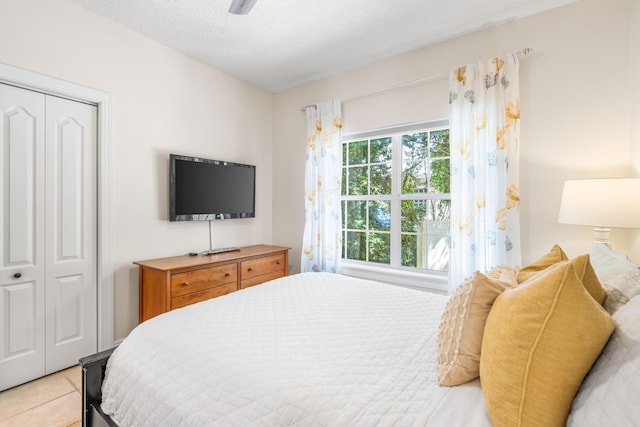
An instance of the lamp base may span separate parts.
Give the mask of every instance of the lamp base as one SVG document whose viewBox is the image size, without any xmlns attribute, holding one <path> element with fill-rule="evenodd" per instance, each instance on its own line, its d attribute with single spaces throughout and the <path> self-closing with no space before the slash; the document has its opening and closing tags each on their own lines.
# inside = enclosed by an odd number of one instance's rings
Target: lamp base
<svg viewBox="0 0 640 427">
<path fill-rule="evenodd" d="M 611 229 L 598 227 L 593 229 L 594 233 L 593 243 L 600 243 L 604 244 L 608 247 L 611 248 L 610 236 L 610 230 Z"/>
</svg>

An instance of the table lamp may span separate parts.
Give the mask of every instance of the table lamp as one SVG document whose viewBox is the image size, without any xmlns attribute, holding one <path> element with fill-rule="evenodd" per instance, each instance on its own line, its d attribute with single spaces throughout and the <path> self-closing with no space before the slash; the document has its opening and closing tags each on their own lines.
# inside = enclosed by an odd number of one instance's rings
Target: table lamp
<svg viewBox="0 0 640 427">
<path fill-rule="evenodd" d="M 609 237 L 611 228 L 640 228 L 640 179 L 626 179 L 593 179 L 565 181 L 563 191 L 558 221 L 567 224 L 594 226 L 594 242 L 603 243 L 610 247 Z"/>
</svg>

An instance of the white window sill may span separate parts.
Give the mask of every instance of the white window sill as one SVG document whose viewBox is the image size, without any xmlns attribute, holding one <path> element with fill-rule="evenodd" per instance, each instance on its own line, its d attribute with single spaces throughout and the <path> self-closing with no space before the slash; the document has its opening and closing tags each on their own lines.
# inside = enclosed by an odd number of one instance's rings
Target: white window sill
<svg viewBox="0 0 640 427">
<path fill-rule="evenodd" d="M 393 285 L 407 287 L 419 290 L 432 292 L 442 294 L 448 294 L 448 279 L 447 275 L 439 275 L 401 269 L 395 269 L 383 266 L 379 266 L 363 263 L 343 260 L 341 266 L 341 273 L 345 275 L 355 277 L 373 280 Z"/>
</svg>

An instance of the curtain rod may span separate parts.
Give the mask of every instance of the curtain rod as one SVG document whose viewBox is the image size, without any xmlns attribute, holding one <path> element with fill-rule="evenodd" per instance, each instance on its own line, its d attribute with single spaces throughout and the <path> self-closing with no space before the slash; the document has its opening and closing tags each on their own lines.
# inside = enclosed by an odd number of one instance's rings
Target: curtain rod
<svg viewBox="0 0 640 427">
<path fill-rule="evenodd" d="M 345 102 L 357 99 L 375 95 L 382 93 L 429 83 L 443 80 L 448 78 L 448 75 L 439 74 L 408 81 L 391 86 L 367 92 L 342 99 L 342 102 Z M 517 57 L 523 57 L 533 53 L 533 49 L 528 47 L 514 53 Z M 310 104 L 301 108 L 300 111 L 305 112 L 307 108 L 312 108 L 317 109 L 317 104 Z"/>
</svg>

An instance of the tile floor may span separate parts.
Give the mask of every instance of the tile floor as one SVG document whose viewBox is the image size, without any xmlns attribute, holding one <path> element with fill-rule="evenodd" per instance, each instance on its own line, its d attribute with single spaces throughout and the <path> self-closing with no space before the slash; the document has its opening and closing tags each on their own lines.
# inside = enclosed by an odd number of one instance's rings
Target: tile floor
<svg viewBox="0 0 640 427">
<path fill-rule="evenodd" d="M 70 368 L 4 391 L 0 393 L 0 427 L 18 426 L 23 427 L 37 426 L 50 427 L 64 427 L 71 426 L 75 422 L 79 423 L 82 409 L 81 396 L 82 385 L 81 370 L 78 365 Z"/>
</svg>

